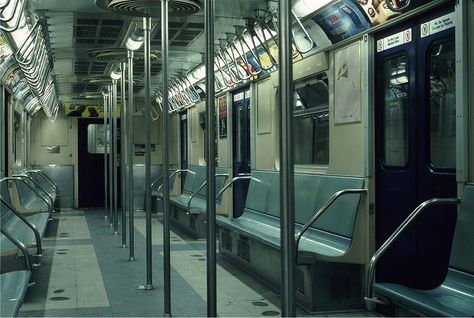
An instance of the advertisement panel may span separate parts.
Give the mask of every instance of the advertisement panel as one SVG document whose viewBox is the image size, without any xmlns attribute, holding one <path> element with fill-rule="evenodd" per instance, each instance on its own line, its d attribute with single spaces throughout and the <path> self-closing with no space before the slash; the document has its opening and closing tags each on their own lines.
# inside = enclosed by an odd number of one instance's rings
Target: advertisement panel
<svg viewBox="0 0 474 318">
<path fill-rule="evenodd" d="M 65 115 L 69 117 L 86 118 L 104 118 L 104 104 L 94 104 L 74 103 L 68 102 L 64 104 Z M 120 118 L 120 104 L 118 104 L 116 114 L 117 118 Z"/>
</svg>

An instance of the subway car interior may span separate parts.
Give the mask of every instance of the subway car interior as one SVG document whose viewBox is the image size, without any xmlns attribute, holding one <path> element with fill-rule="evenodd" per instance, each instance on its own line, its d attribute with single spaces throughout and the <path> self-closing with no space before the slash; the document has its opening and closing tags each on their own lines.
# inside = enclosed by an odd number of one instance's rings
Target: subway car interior
<svg viewBox="0 0 474 318">
<path fill-rule="evenodd" d="M 303 316 L 474 316 L 474 0 L 0 0 L 0 317 L 202 316 L 213 317 Z"/>
</svg>

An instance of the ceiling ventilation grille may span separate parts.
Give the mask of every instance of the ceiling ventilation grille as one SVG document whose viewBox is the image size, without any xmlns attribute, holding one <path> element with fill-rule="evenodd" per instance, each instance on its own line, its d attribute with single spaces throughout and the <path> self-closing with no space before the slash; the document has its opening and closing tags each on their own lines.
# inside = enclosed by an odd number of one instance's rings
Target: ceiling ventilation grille
<svg viewBox="0 0 474 318">
<path fill-rule="evenodd" d="M 161 1 L 153 0 L 95 0 L 96 5 L 104 9 L 112 11 L 118 14 L 133 16 L 137 16 L 160 17 L 161 13 Z M 201 2 L 198 0 L 169 0 L 169 12 L 170 16 L 185 16 L 193 14 L 201 10 Z"/>
<path fill-rule="evenodd" d="M 204 27 L 203 23 L 170 22 L 169 29 L 170 47 L 186 47 L 194 41 L 203 31 Z M 161 28 L 156 28 L 152 37 L 151 44 L 157 46 L 161 45 Z"/>
<path fill-rule="evenodd" d="M 111 46 L 119 44 L 118 42 L 122 39 L 124 34 L 126 31 L 126 20 L 118 17 L 113 19 L 102 15 L 94 18 L 88 17 L 75 17 L 74 34 L 76 47 L 90 47 L 107 45 Z"/>
</svg>

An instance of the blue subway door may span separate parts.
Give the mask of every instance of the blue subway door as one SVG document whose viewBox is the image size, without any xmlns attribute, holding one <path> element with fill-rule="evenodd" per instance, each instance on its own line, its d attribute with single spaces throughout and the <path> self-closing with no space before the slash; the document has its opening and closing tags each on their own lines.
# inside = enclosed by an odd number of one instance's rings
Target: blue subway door
<svg viewBox="0 0 474 318">
<path fill-rule="evenodd" d="M 250 90 L 247 88 L 233 93 L 233 117 L 232 115 L 233 134 L 232 138 L 233 142 L 233 176 L 235 177 L 241 174 L 248 174 L 251 172 L 250 153 Z M 237 182 L 233 187 L 233 213 L 234 217 L 238 217 L 243 213 L 249 182 L 247 181 L 243 181 L 241 182 Z"/>
<path fill-rule="evenodd" d="M 376 103 L 375 107 L 376 125 L 376 243 L 378 248 L 417 205 L 428 199 L 439 197 L 454 197 L 456 193 L 455 168 L 455 139 L 455 117 L 450 115 L 455 104 L 453 91 L 454 87 L 454 69 L 448 65 L 454 64 L 454 43 L 451 28 L 427 35 L 425 23 L 439 18 L 439 12 L 437 16 L 430 15 L 423 20 L 412 21 L 379 35 L 376 39 L 375 78 Z M 455 209 L 442 209 L 431 208 L 411 226 L 385 255 L 378 266 L 377 277 L 378 281 L 395 282 L 418 288 L 433 288 L 444 278 L 449 258 L 450 245 L 455 221 Z"/>
</svg>

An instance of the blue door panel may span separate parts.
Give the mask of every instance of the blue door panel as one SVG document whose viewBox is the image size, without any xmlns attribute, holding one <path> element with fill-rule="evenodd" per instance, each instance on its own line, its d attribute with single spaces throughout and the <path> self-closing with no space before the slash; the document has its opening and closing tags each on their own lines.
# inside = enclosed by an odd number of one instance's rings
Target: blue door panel
<svg viewBox="0 0 474 318">
<path fill-rule="evenodd" d="M 412 41 L 408 43 L 377 53 L 375 61 L 376 69 L 375 79 L 376 87 L 375 106 L 376 132 L 376 245 L 379 247 L 417 205 L 428 199 L 436 197 L 456 197 L 455 169 L 437 169 L 432 166 L 430 157 L 429 94 L 430 83 L 427 51 L 436 41 L 449 41 L 453 36 L 453 28 L 424 38 L 420 38 L 420 24 L 445 13 L 438 13 L 427 17 L 423 20 L 411 21 L 377 36 L 376 40 L 412 28 Z M 383 257 L 377 268 L 377 281 L 394 282 L 418 288 L 434 288 L 444 279 L 449 259 L 450 248 L 455 220 L 455 208 L 431 208 L 417 219 Z M 385 94 L 383 84 L 383 66 L 385 62 L 400 55 L 407 55 L 409 104 L 408 125 L 408 159 L 406 165 L 398 167 L 387 166 L 383 161 L 384 143 L 384 114 L 383 109 Z"/>
</svg>

